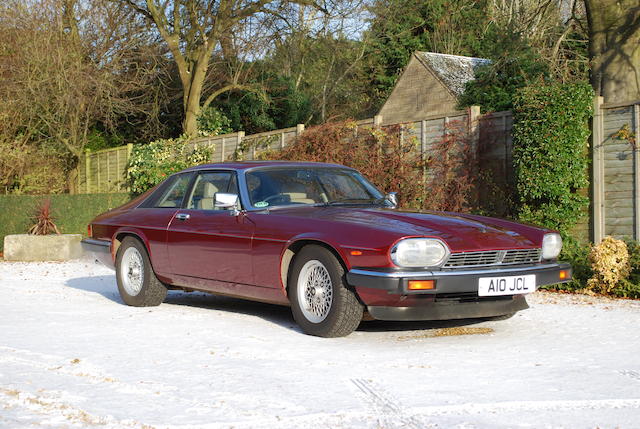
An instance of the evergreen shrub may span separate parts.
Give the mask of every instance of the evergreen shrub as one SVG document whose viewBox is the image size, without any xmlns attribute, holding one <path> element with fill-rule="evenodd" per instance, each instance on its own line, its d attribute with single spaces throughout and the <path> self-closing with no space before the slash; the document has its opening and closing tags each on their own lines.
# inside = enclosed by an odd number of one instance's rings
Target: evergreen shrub
<svg viewBox="0 0 640 429">
<path fill-rule="evenodd" d="M 132 196 L 141 194 L 161 182 L 168 176 L 189 167 L 208 162 L 211 158 L 211 149 L 204 147 L 191 148 L 187 145 L 188 140 L 183 138 L 154 141 L 148 144 L 135 146 L 129 159 L 127 167 L 127 182 Z"/>
<path fill-rule="evenodd" d="M 588 186 L 588 138 L 590 134 L 589 119 L 592 115 L 593 90 L 588 83 L 528 86 L 519 91 L 515 97 L 513 115 L 513 158 L 516 180 L 516 202 L 519 220 L 559 230 L 564 234 L 579 221 L 588 203 L 588 198 L 580 194 L 580 190 Z"/>
</svg>

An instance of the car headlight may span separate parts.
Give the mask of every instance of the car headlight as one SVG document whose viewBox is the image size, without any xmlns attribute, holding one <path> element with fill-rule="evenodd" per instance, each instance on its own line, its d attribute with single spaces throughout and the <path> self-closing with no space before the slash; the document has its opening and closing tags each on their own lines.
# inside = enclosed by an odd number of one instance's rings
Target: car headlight
<svg viewBox="0 0 640 429">
<path fill-rule="evenodd" d="M 428 238 L 409 238 L 400 241 L 394 245 L 390 252 L 390 256 L 394 264 L 401 267 L 429 267 L 441 265 L 449 254 L 449 250 L 446 244 L 440 240 Z"/>
<path fill-rule="evenodd" d="M 560 235 L 556 233 L 551 233 L 549 234 L 545 234 L 542 243 L 542 259 L 553 259 L 557 258 L 561 251 L 562 247 L 562 240 Z"/>
</svg>

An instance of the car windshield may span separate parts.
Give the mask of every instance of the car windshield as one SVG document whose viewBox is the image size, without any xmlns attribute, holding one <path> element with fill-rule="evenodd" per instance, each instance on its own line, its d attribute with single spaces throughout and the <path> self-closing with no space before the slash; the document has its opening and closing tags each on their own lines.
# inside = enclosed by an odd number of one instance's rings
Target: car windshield
<svg viewBox="0 0 640 429">
<path fill-rule="evenodd" d="M 316 205 L 388 205 L 382 193 L 378 190 L 357 171 L 338 168 L 268 168 L 253 170 L 246 173 L 246 181 L 251 203 L 256 208 L 299 204 Z"/>
</svg>

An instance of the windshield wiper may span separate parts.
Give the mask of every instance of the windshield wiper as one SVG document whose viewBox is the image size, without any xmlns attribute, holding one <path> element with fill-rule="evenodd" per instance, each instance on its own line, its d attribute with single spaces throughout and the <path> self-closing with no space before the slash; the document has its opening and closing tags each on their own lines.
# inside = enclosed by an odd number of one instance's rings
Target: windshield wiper
<svg viewBox="0 0 640 429">
<path fill-rule="evenodd" d="M 385 198 L 379 198 L 377 199 L 344 199 L 334 200 L 328 201 L 324 203 L 320 203 L 319 205 L 330 206 L 353 205 L 375 205 L 384 204 Z"/>
</svg>

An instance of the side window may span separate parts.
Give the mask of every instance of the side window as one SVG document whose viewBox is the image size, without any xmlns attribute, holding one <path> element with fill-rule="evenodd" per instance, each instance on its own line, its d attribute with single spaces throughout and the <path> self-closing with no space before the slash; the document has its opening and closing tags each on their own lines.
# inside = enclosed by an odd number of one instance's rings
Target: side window
<svg viewBox="0 0 640 429">
<path fill-rule="evenodd" d="M 187 209 L 206 210 L 221 210 L 215 207 L 215 197 L 216 193 L 233 193 L 237 194 L 238 190 L 236 178 L 233 172 L 226 171 L 224 172 L 207 172 L 199 174 L 194 184 L 193 189 L 187 203 Z"/>
<path fill-rule="evenodd" d="M 153 205 L 154 207 L 169 208 L 180 208 L 192 176 L 191 174 L 181 174 L 174 179 L 164 191 L 161 196 L 157 199 Z"/>
</svg>

